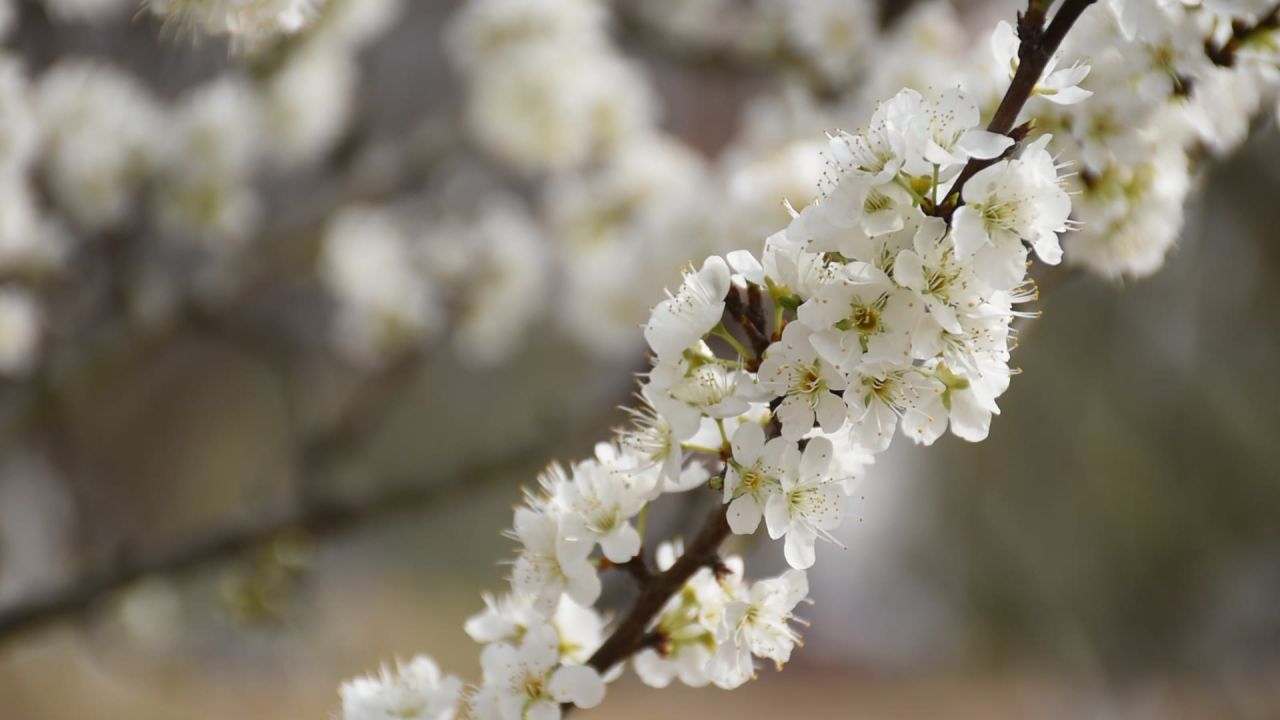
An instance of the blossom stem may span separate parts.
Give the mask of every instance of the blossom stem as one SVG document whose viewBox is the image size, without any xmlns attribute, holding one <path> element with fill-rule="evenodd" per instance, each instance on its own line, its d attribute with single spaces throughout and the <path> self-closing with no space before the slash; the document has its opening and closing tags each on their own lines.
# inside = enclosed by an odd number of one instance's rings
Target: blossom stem
<svg viewBox="0 0 1280 720">
<path fill-rule="evenodd" d="M 1018 52 L 1019 64 L 1008 89 L 987 127 L 988 132 L 1010 135 L 1022 109 L 1030 98 L 1048 63 L 1078 19 L 1097 0 L 1065 0 L 1047 27 L 1043 25 L 1044 3 L 1031 2 L 1027 13 L 1019 15 L 1018 30 L 1020 41 Z M 962 202 L 962 189 L 966 182 L 981 170 L 997 162 L 1001 157 L 988 160 L 971 159 L 958 176 L 942 205 L 935 208 L 933 214 L 949 221 L 955 210 Z"/>
<path fill-rule="evenodd" d="M 718 505 L 709 516 L 701 529 L 676 562 L 666 571 L 651 577 L 645 585 L 635 603 L 614 631 L 586 663 L 602 674 L 644 647 L 649 641 L 647 629 L 669 598 L 681 590 L 687 582 L 700 568 L 713 565 L 718 559 L 718 549 L 730 531 L 727 518 L 727 506 Z"/>
<path fill-rule="evenodd" d="M 724 447 L 729 447 L 731 443 L 724 426 L 723 419 L 719 418 L 715 418 L 715 422 L 719 431 Z"/>
<path fill-rule="evenodd" d="M 681 443 L 681 447 L 685 450 L 698 453 L 710 455 L 718 457 L 721 453 L 721 449 L 715 448 L 711 448 L 706 446 L 689 443 Z"/>
<path fill-rule="evenodd" d="M 751 359 L 756 356 L 749 350 L 724 327 L 723 323 L 716 326 L 711 332 L 711 334 L 724 340 L 744 359 Z"/>
</svg>

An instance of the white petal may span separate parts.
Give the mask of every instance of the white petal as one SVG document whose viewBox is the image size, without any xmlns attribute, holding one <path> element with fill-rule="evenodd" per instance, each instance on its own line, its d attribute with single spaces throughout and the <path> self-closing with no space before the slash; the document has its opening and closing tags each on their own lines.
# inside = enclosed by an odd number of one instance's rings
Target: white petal
<svg viewBox="0 0 1280 720">
<path fill-rule="evenodd" d="M 588 666 L 568 666 L 557 669 L 552 676 L 549 686 L 552 696 L 559 702 L 571 702 L 583 709 L 595 707 L 604 699 L 605 687 L 603 681 L 595 670 Z"/>
<path fill-rule="evenodd" d="M 957 145 L 971 157 L 982 159 L 990 159 L 998 157 L 1006 150 L 1013 145 L 1013 140 L 1007 136 L 982 130 L 970 130 L 963 135 Z"/>
<path fill-rule="evenodd" d="M 725 260 L 719 256 L 710 256 L 705 260 L 701 269 L 698 273 L 698 278 L 710 291 L 713 297 L 723 300 L 727 295 L 730 288 L 731 273 Z"/>
<path fill-rule="evenodd" d="M 748 466 L 754 465 L 761 456 L 765 443 L 765 437 L 763 427 L 756 422 L 746 421 L 735 432 L 732 439 L 733 456 L 736 461 L 743 465 Z"/>
<path fill-rule="evenodd" d="M 755 532 L 759 525 L 762 516 L 762 512 L 759 504 L 754 497 L 747 495 L 742 495 L 731 502 L 727 510 L 727 518 L 731 529 L 735 534 L 744 535 L 749 535 Z"/>
<path fill-rule="evenodd" d="M 1063 253 L 1057 235 L 1052 232 L 1046 232 L 1033 243 L 1033 247 L 1038 257 L 1044 262 L 1051 265 L 1057 265 L 1062 261 Z"/>
<path fill-rule="evenodd" d="M 818 402 L 816 410 L 817 421 L 824 432 L 831 433 L 837 432 L 843 424 L 847 414 L 847 408 L 842 398 L 830 393 L 824 393 Z"/>
<path fill-rule="evenodd" d="M 568 579 L 568 586 L 566 591 L 572 599 L 580 604 L 588 606 L 594 605 L 601 592 L 601 582 L 596 572 L 592 569 L 580 573 Z"/>
<path fill-rule="evenodd" d="M 912 290 L 919 292 L 925 290 L 926 284 L 924 277 L 922 261 L 917 253 L 911 250 L 903 250 L 898 255 L 893 266 L 894 277 L 899 284 Z"/>
<path fill-rule="evenodd" d="M 774 494 L 768 499 L 765 509 L 766 526 L 771 539 L 777 539 L 787 532 L 791 519 L 786 499 L 780 494 Z"/>
<path fill-rule="evenodd" d="M 748 250 L 735 250 L 726 256 L 728 263 L 733 270 L 749 281 L 758 285 L 764 285 L 764 271 L 760 262 Z"/>
<path fill-rule="evenodd" d="M 1014 239 L 996 245 L 985 247 L 974 256 L 974 266 L 979 276 L 995 290 L 1010 290 L 1023 282 L 1026 274 L 1026 250 L 1018 240 Z"/>
<path fill-rule="evenodd" d="M 826 437 L 815 437 L 810 440 L 803 453 L 799 468 L 799 472 L 802 479 L 823 478 L 827 475 L 833 453 L 833 443 Z M 841 409 L 843 413 L 844 408 L 842 403 Z"/>
<path fill-rule="evenodd" d="M 863 353 L 858 337 L 856 333 L 832 329 L 828 329 L 817 332 L 810 336 L 810 341 L 819 357 L 834 367 L 846 371 L 856 368 Z"/>
<path fill-rule="evenodd" d="M 816 559 L 815 544 L 816 537 L 809 532 L 794 529 L 787 534 L 784 546 L 784 556 L 790 566 L 796 569 L 803 570 L 812 567 Z"/>
<path fill-rule="evenodd" d="M 980 249 L 989 243 L 989 237 L 982 216 L 971 207 L 966 205 L 957 209 L 953 217 L 951 235 L 954 243 L 956 256 L 961 259 L 966 259 L 971 257 Z"/>
<path fill-rule="evenodd" d="M 525 710 L 523 716 L 523 720 L 560 720 L 562 716 L 562 712 L 558 703 L 545 700 L 540 700 L 529 705 Z"/>
<path fill-rule="evenodd" d="M 641 539 L 638 530 L 628 523 L 624 523 L 600 539 L 600 543 L 603 553 L 612 563 L 623 563 L 629 561 L 640 551 Z"/>
<path fill-rule="evenodd" d="M 978 402 L 973 392 L 968 390 L 955 391 L 951 394 L 950 427 L 953 434 L 965 440 L 972 442 L 979 442 L 985 440 L 988 436 L 993 413 Z"/>
<path fill-rule="evenodd" d="M 785 398 L 776 411 L 777 416 L 782 425 L 782 433 L 785 438 L 792 440 L 797 440 L 802 437 L 812 428 L 814 421 L 814 413 L 805 402 L 796 396 L 790 395 Z"/>
<path fill-rule="evenodd" d="M 558 663 L 560 642 L 559 634 L 554 627 L 548 624 L 537 624 L 527 630 L 519 650 L 520 661 L 522 665 L 537 674 L 546 674 Z"/>
<path fill-rule="evenodd" d="M 901 230 L 905 223 L 902 211 L 895 207 L 867 213 L 862 216 L 862 228 L 866 234 L 873 237 Z"/>
<path fill-rule="evenodd" d="M 492 684 L 503 684 L 518 669 L 519 661 L 519 654 L 516 648 L 506 643 L 496 643 L 485 646 L 482 652 L 480 660 L 484 676 L 486 682 Z"/>
<path fill-rule="evenodd" d="M 1079 103 L 1087 99 L 1093 95 L 1093 92 L 1079 87 L 1066 87 L 1050 93 L 1041 93 L 1040 96 L 1051 102 L 1061 105 L 1071 105 Z"/>
<path fill-rule="evenodd" d="M 662 657 L 654 649 L 645 649 L 633 658 L 633 668 L 644 684 L 650 687 L 661 689 L 667 687 L 675 676 L 677 669 L 676 664 Z"/>
</svg>

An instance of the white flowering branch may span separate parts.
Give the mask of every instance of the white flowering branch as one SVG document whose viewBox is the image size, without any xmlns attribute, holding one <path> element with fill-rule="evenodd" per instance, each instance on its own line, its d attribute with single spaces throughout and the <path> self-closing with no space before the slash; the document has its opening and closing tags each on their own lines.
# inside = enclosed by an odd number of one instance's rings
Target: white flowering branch
<svg viewBox="0 0 1280 720">
<path fill-rule="evenodd" d="M 721 506 L 714 509 L 690 543 L 686 545 L 684 554 L 667 570 L 642 581 L 639 597 L 608 638 L 591 656 L 586 663 L 602 674 L 642 650 L 661 645 L 663 637 L 649 629 L 654 619 L 673 596 L 682 590 L 695 573 L 704 568 L 717 568 L 723 563 L 718 550 L 730 533 L 726 506 Z"/>
</svg>

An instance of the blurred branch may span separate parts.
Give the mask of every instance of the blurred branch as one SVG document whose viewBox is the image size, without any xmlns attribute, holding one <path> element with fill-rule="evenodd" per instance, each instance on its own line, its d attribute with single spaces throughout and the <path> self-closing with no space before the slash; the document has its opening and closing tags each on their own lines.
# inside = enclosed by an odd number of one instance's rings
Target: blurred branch
<svg viewBox="0 0 1280 720">
<path fill-rule="evenodd" d="M 69 585 L 0 610 L 0 640 L 51 622 L 90 611 L 106 598 L 139 580 L 154 575 L 174 576 L 194 572 L 213 564 L 229 561 L 286 533 L 299 532 L 322 538 L 330 538 L 391 519 L 446 504 L 498 480 L 544 463 L 550 446 L 560 445 L 575 436 L 574 429 L 557 422 L 550 424 L 562 428 L 552 436 L 543 437 L 504 456 L 458 471 L 450 479 L 409 483 L 385 482 L 382 488 L 363 497 L 347 500 L 313 498 L 289 511 L 249 523 L 223 528 L 189 543 L 121 559 L 114 566 L 87 573 Z"/>
</svg>

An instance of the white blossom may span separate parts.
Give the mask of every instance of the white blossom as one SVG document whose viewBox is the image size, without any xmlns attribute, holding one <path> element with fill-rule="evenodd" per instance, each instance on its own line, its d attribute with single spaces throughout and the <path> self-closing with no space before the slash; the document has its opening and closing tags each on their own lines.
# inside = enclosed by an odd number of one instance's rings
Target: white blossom
<svg viewBox="0 0 1280 720">
<path fill-rule="evenodd" d="M 229 35 L 240 45 L 251 47 L 274 36 L 292 34 L 302 29 L 317 16 L 322 0 L 145 0 L 152 12 L 181 27 L 216 35 Z"/>
<path fill-rule="evenodd" d="M 965 204 L 955 211 L 952 234 L 957 255 L 962 259 L 972 258 L 978 275 L 995 289 L 1008 290 L 1021 284 L 1025 275 L 1026 252 L 1022 241 L 1030 243 L 1042 261 L 1056 265 L 1062 257 L 1057 234 L 1066 230 L 1072 202 L 1058 179 L 1054 161 L 1045 148 L 1051 136 L 1043 136 L 1024 150 L 1018 158 L 999 162 L 978 172 L 964 186 L 962 195 Z"/>
<path fill-rule="evenodd" d="M 831 441 L 823 436 L 809 439 L 803 453 L 790 444 L 784 448 L 779 459 L 777 492 L 771 493 L 765 506 L 765 518 L 770 538 L 777 539 L 785 537 L 784 552 L 787 561 L 793 568 L 806 569 L 812 566 L 815 560 L 815 542 L 819 537 L 836 542 L 830 532 L 838 527 L 843 518 L 844 498 L 840 486 L 829 474 L 833 449 Z"/>
<path fill-rule="evenodd" d="M 400 348 L 420 337 L 429 336 L 440 329 L 444 321 L 436 287 L 416 269 L 407 236 L 393 216 L 385 210 L 367 206 L 349 206 L 332 219 L 325 234 L 321 264 L 322 276 L 340 303 L 334 332 L 339 345 L 355 360 L 375 365 L 390 351 Z"/>
<path fill-rule="evenodd" d="M 876 451 L 887 449 L 901 420 L 903 433 L 917 442 L 930 445 L 945 431 L 947 416 L 943 402 L 944 384 L 922 371 L 912 368 L 902 368 L 887 364 L 869 365 L 863 366 L 851 380 L 845 397 L 854 440 L 863 447 Z"/>
<path fill-rule="evenodd" d="M 463 692 L 462 681 L 450 675 L 443 675 L 434 661 L 427 656 L 418 656 L 408 663 L 398 663 L 394 669 L 383 666 L 377 675 L 357 678 L 343 684 L 340 690 L 342 701 L 342 720 L 453 720 Z"/>
<path fill-rule="evenodd" d="M 727 264 L 722 257 L 710 256 L 704 263 L 701 269 L 694 273 L 691 268 L 684 273 L 684 281 L 678 290 L 656 306 L 644 330 L 646 341 L 660 360 L 680 353 L 696 344 L 719 323 L 724 311 L 726 297 L 730 288 L 730 272 Z"/>
<path fill-rule="evenodd" d="M 548 622 L 547 618 L 533 606 L 527 597 L 507 595 L 496 598 L 487 594 L 482 597 L 487 609 L 465 620 L 464 630 L 476 642 L 486 644 L 499 642 L 518 643 L 529 629 Z M 559 635 L 559 650 L 562 658 L 578 664 L 585 663 L 603 641 L 604 621 L 594 609 L 576 602 L 567 595 L 562 595 L 554 613 L 549 620 Z"/>
<path fill-rule="evenodd" d="M 480 657 L 485 680 L 479 692 L 491 698 L 496 717 L 502 720 L 554 720 L 561 717 L 560 704 L 570 702 L 582 708 L 592 708 L 603 700 L 605 689 L 603 681 L 593 668 L 583 665 L 560 665 L 560 637 L 551 625 L 539 625 L 528 629 L 518 646 L 502 642 L 486 646 Z"/>
<path fill-rule="evenodd" d="M 732 439 L 732 460 L 726 465 L 724 481 L 724 502 L 728 503 L 727 516 L 730 527 L 735 534 L 752 534 L 757 529 L 769 499 L 779 492 L 779 476 L 783 471 L 784 456 L 791 443 L 783 438 L 774 438 L 766 442 L 763 428 L 757 423 L 745 422 L 735 432 Z"/>
<path fill-rule="evenodd" d="M 606 558 L 615 563 L 624 563 L 636 555 L 641 549 L 641 537 L 629 520 L 640 512 L 646 504 L 650 489 L 643 474 L 636 474 L 591 460 L 574 464 L 568 477 L 553 470 L 548 472 L 551 501 L 563 509 L 562 531 L 567 538 L 599 544 Z"/>
<path fill-rule="evenodd" d="M 868 362 L 882 361 L 901 362 L 908 360 L 911 354 L 911 336 L 923 312 L 924 306 L 921 299 L 908 290 L 898 287 L 888 275 L 875 266 L 862 262 L 853 262 L 839 267 L 830 281 L 798 309 L 799 320 L 814 331 L 808 339 L 822 359 L 845 372 L 855 371 L 865 355 Z"/>
<path fill-rule="evenodd" d="M 713 682 L 719 687 L 730 689 L 741 685 L 754 676 L 753 655 L 773 660 L 779 667 L 789 660 L 791 652 L 799 642 L 799 636 L 790 625 L 793 609 L 808 595 L 808 583 L 804 571 L 792 569 L 778 578 L 759 581 L 752 585 L 748 597 L 729 603 L 716 636 L 718 647 L 708 669 Z"/>
<path fill-rule="evenodd" d="M 565 534 L 561 519 L 552 508 L 537 508 L 521 507 L 516 510 L 512 537 L 521 544 L 521 550 L 514 564 L 511 578 L 512 586 L 517 593 L 529 598 L 534 608 L 548 617 L 556 610 L 561 593 L 566 593 L 575 601 L 583 605 L 593 605 L 601 590 L 600 580 L 589 558 L 593 545 L 590 541 L 570 538 Z M 557 466 L 553 466 L 546 472 L 563 476 L 563 471 Z"/>
<path fill-rule="evenodd" d="M 845 403 L 834 392 L 845 390 L 846 376 L 834 364 L 822 358 L 811 342 L 812 330 L 804 324 L 797 322 L 787 326 L 780 341 L 769 347 L 759 371 L 759 380 L 763 388 L 782 400 L 776 412 L 782 427 L 782 436 L 793 440 L 801 438 L 814 427 L 815 418 L 824 432 L 834 432 L 844 423 Z"/>
</svg>

